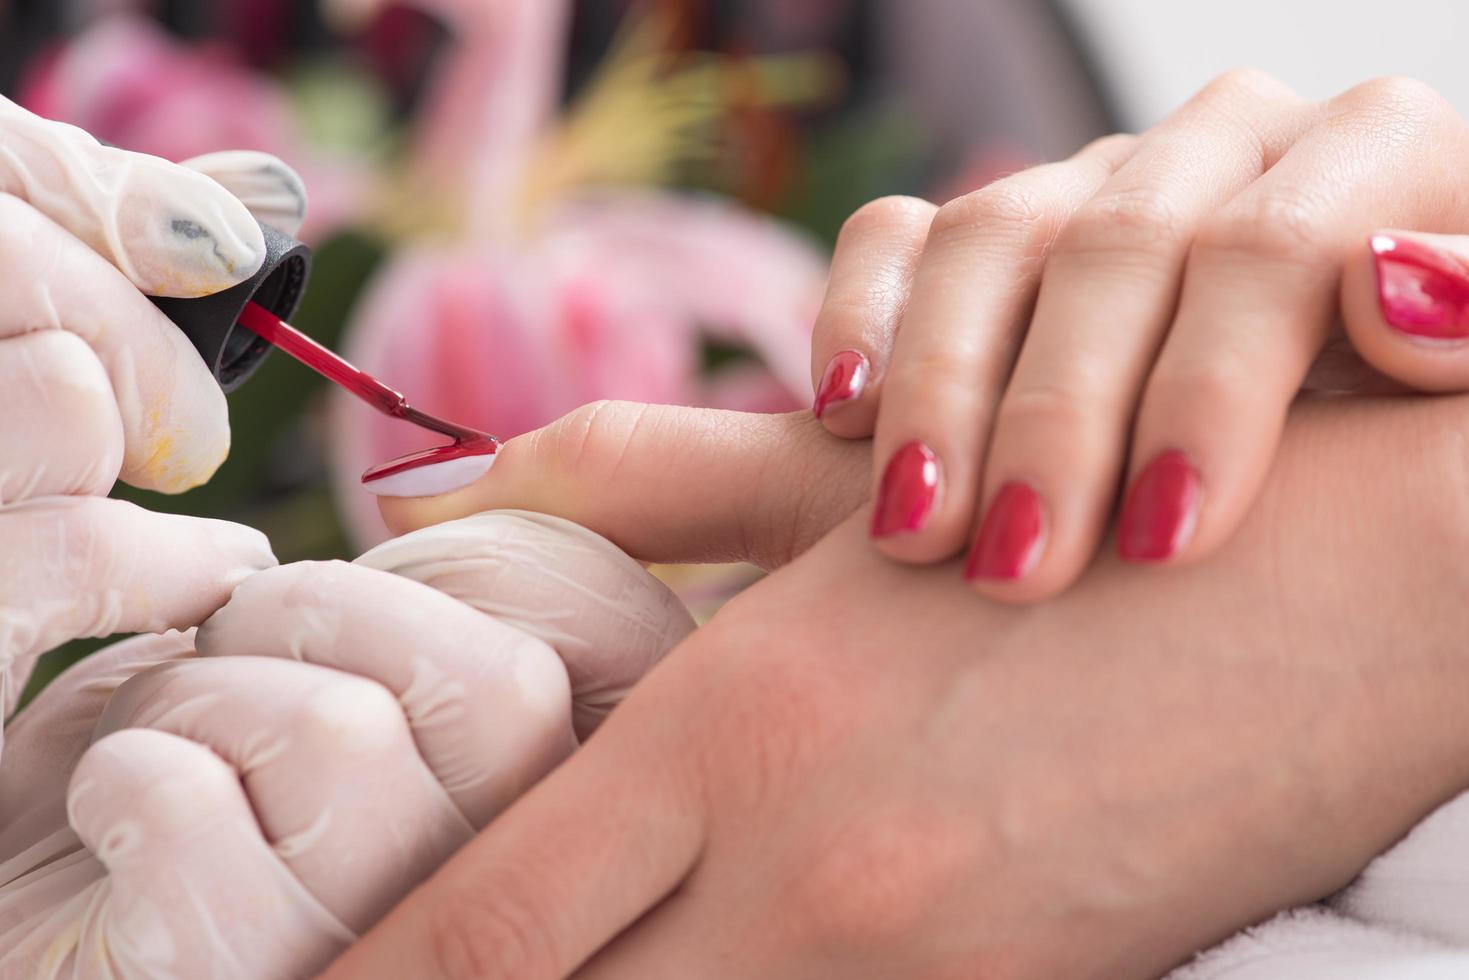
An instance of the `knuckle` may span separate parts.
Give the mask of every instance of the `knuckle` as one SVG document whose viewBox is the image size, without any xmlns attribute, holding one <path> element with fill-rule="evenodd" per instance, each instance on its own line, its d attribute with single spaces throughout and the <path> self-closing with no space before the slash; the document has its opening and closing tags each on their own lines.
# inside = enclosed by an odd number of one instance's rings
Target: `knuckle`
<svg viewBox="0 0 1469 980">
<path fill-rule="evenodd" d="M 637 428 L 647 407 L 638 404 L 604 399 L 586 404 L 536 433 L 532 448 L 539 463 L 553 475 L 584 480 L 607 477 L 614 472 Z"/>
<path fill-rule="evenodd" d="M 1203 226 L 1194 240 L 1193 254 L 1205 260 L 1233 264 L 1243 259 L 1285 266 L 1308 266 L 1318 263 L 1322 250 L 1332 241 L 1329 206 L 1306 190 L 1298 189 L 1290 194 L 1268 193 L 1228 208 Z"/>
<path fill-rule="evenodd" d="M 1405 76 L 1385 76 L 1363 82 L 1348 90 L 1339 97 L 1338 102 L 1347 108 L 1364 110 L 1375 113 L 1386 111 L 1398 114 L 1431 115 L 1446 109 L 1452 112 L 1448 102 L 1437 90 L 1422 80 Z"/>
<path fill-rule="evenodd" d="M 1119 132 L 1097 138 L 1086 144 L 1075 156 L 1077 157 L 1098 158 L 1111 161 L 1119 161 L 1131 154 L 1137 145 L 1138 137 L 1132 133 Z"/>
<path fill-rule="evenodd" d="M 1177 419 L 1205 407 L 1211 417 L 1235 418 L 1243 415 L 1243 404 L 1239 413 L 1230 407 L 1253 401 L 1253 393 L 1257 386 L 1252 382 L 1252 373 L 1237 359 L 1217 352 L 1213 356 L 1194 363 L 1160 366 L 1149 384 L 1147 411 L 1155 417 Z"/>
<path fill-rule="evenodd" d="M 1094 429 L 1105 408 L 1101 399 L 1089 396 L 1082 387 L 1058 383 L 1028 384 L 1007 393 L 1000 407 L 997 428 L 1011 428 L 1028 434 L 1035 433 L 1035 439 L 1055 439 L 1057 434 L 1086 432 Z M 1026 435 L 1027 443 L 1033 438 Z"/>
<path fill-rule="evenodd" d="M 1284 83 L 1266 71 L 1252 67 L 1246 66 L 1227 70 L 1210 81 L 1199 93 L 1198 100 L 1209 102 L 1224 100 L 1233 101 L 1243 99 L 1257 100 L 1263 98 L 1273 98 L 1292 92 Z"/>
<path fill-rule="evenodd" d="M 1006 179 L 955 199 L 941 206 L 934 215 L 930 235 L 945 239 L 966 239 L 981 236 L 998 236 L 1028 242 L 1048 238 L 1055 219 L 1043 195 L 1025 181 L 1014 179 Z"/>
<path fill-rule="evenodd" d="M 151 834 L 165 837 L 190 831 L 220 813 L 241 807 L 243 800 L 237 773 L 212 751 L 188 739 L 148 728 L 131 728 L 104 735 L 86 751 L 73 773 L 68 796 L 70 818 L 79 831 L 90 836 L 97 834 L 115 817 L 126 816 L 123 826 L 144 826 Z M 108 858 L 108 840 L 95 837 L 89 842 Z"/>
<path fill-rule="evenodd" d="M 1188 231 L 1188 218 L 1169 193 L 1160 188 L 1149 187 L 1109 193 L 1087 203 L 1073 217 L 1059 237 L 1056 247 L 1058 252 L 1085 255 L 1116 253 L 1144 253 L 1157 251 L 1184 238 Z"/>
<path fill-rule="evenodd" d="M 1337 114 L 1332 124 L 1358 139 L 1364 139 L 1388 150 L 1396 149 L 1411 152 L 1420 150 L 1422 142 L 1444 132 L 1462 131 L 1463 123 L 1454 107 L 1432 87 L 1416 79 L 1395 76 L 1376 79 L 1361 84 L 1345 92 L 1331 103 Z"/>
<path fill-rule="evenodd" d="M 47 517 L 56 524 L 57 540 L 63 541 L 63 565 L 76 571 L 78 582 L 102 582 L 112 578 L 111 572 L 117 566 L 120 557 L 114 536 L 115 532 L 107 510 L 88 501 L 77 503 L 63 509 L 48 510 Z"/>
<path fill-rule="evenodd" d="M 828 349 L 835 350 L 847 345 L 860 344 L 872 329 L 890 325 L 895 330 L 898 317 L 888 314 L 882 302 L 873 302 L 879 297 L 878 288 L 886 289 L 888 284 L 872 284 L 867 294 L 827 295 L 818 313 L 813 333 Z M 825 365 L 819 365 L 824 371 Z"/>
<path fill-rule="evenodd" d="M 301 701 L 288 725 L 293 737 L 323 756 L 361 758 L 376 757 L 409 737 L 406 720 L 397 698 L 386 688 L 377 682 L 353 675 L 341 674 L 312 692 Z"/>
<path fill-rule="evenodd" d="M 932 219 L 936 209 L 930 202 L 915 197 L 900 195 L 891 195 L 868 202 L 857 209 L 845 220 L 838 234 L 839 243 L 926 223 Z"/>
<path fill-rule="evenodd" d="M 474 888 L 449 897 L 431 906 L 427 926 L 428 955 L 434 968 L 428 974 L 451 980 L 517 980 L 528 977 L 549 977 L 562 975 L 556 956 L 536 918 L 521 904 L 492 896 L 483 888 Z"/>
<path fill-rule="evenodd" d="M 902 406 L 901 415 L 907 419 L 951 417 L 961 411 L 966 417 L 989 399 L 989 386 L 981 380 L 983 373 L 981 365 L 987 365 L 996 354 L 993 340 L 986 337 L 977 336 L 963 339 L 965 347 L 961 349 L 957 343 L 946 350 L 937 349 L 915 352 L 890 367 L 884 405 Z M 1005 343 L 1018 343 L 1018 337 Z"/>
</svg>

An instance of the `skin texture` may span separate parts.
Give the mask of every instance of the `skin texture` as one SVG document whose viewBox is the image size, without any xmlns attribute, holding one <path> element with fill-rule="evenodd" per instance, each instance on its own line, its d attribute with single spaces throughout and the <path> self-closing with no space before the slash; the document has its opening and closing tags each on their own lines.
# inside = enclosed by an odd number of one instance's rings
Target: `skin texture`
<svg viewBox="0 0 1469 980">
<path fill-rule="evenodd" d="M 1034 601 L 1055 595 L 1076 581 L 1096 553 L 1115 515 L 1119 486 L 1134 490 L 1121 516 L 1123 558 L 1183 564 L 1209 555 L 1238 528 L 1265 479 L 1288 407 L 1340 319 L 1366 362 L 1397 381 L 1428 391 L 1461 390 L 1469 379 L 1461 352 L 1414 348 L 1385 324 L 1361 277 L 1371 274 L 1365 244 L 1378 228 L 1459 231 L 1469 220 L 1469 195 L 1458 175 L 1469 152 L 1469 128 L 1443 100 L 1420 83 L 1397 78 L 1367 82 L 1323 103 L 1308 102 L 1261 72 L 1235 71 L 1217 79 L 1161 124 L 1138 137 L 1110 136 L 1065 161 L 1026 170 L 939 206 L 910 198 L 882 198 L 857 211 L 840 234 L 810 365 L 821 422 L 836 436 L 874 439 L 873 493 L 912 460 L 903 448 L 921 442 L 937 461 L 938 487 L 922 515 L 873 526 L 878 550 L 899 561 L 928 564 L 976 548 L 966 573 L 979 592 L 1007 601 Z M 1158 499 L 1148 466 L 1166 453 L 1187 462 L 1197 491 Z M 868 370 L 859 388 L 831 363 L 861 353 Z M 1026 487 L 1037 505 L 996 509 L 1004 486 Z"/>
<path fill-rule="evenodd" d="M 238 980 L 310 976 L 573 749 L 636 676 L 692 630 L 693 622 L 667 588 L 602 537 L 546 515 L 500 512 L 447 524 L 391 541 L 353 562 L 301 563 L 255 575 L 194 635 L 145 637 L 115 645 L 61 676 L 13 724 L 14 746 L 0 763 L 0 975 L 93 978 L 199 977 Z"/>
<path fill-rule="evenodd" d="M 578 478 L 611 496 L 577 512 L 644 558 L 675 557 L 620 504 L 665 505 L 670 524 L 713 514 L 701 551 L 800 552 L 803 542 L 780 541 L 789 527 L 836 521 L 835 531 L 733 603 L 657 668 L 587 747 L 457 855 L 325 975 L 465 977 L 1150 977 L 1252 920 L 1330 893 L 1465 781 L 1464 686 L 1443 683 L 1462 669 L 1465 458 L 1463 400 L 1329 400 L 1293 412 L 1277 466 L 1240 533 L 1208 560 L 1174 571 L 1100 559 L 1075 588 L 1042 609 L 978 602 L 948 566 L 915 572 L 884 561 L 865 544 L 866 508 L 844 519 L 865 492 L 865 459 L 794 439 L 741 454 L 700 452 L 717 432 L 737 448 L 771 423 L 704 414 L 604 404 L 594 433 L 578 423 L 507 444 L 505 458 L 460 506 L 497 502 L 529 488 L 535 465 L 560 502 L 579 502 Z M 720 480 L 731 473 L 782 473 L 783 504 L 725 497 Z M 446 511 L 407 501 L 388 512 L 401 525 Z"/>
</svg>

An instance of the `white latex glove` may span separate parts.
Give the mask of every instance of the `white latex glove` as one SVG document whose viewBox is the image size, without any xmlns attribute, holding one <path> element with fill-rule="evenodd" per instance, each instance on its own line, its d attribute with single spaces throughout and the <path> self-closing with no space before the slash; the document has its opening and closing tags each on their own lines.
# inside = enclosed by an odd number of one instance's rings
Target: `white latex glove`
<svg viewBox="0 0 1469 980">
<path fill-rule="evenodd" d="M 219 606 L 243 575 L 274 563 L 263 538 L 248 529 L 153 514 L 102 498 L 119 478 L 140 487 L 173 493 L 206 481 L 228 453 L 229 435 L 225 397 L 188 341 L 144 295 L 198 296 L 230 287 L 259 269 L 265 246 L 253 212 L 292 231 L 304 213 L 304 195 L 294 174 L 276 158 L 249 152 L 210 154 L 184 166 L 102 145 L 79 129 L 41 119 L 0 98 L 0 555 L 0 719 L 9 714 L 36 653 L 68 638 L 191 626 Z"/>
<path fill-rule="evenodd" d="M 34 787 L 35 803 L 1 826 L 0 977 L 95 978 L 277 978 L 310 976 L 574 747 L 573 710 L 588 729 L 622 691 L 694 627 L 687 613 L 665 587 L 605 539 L 559 518 L 495 511 L 389 541 L 353 563 L 304 563 L 272 569 L 250 578 L 196 636 L 199 658 L 174 659 L 123 682 L 102 712 L 95 744 L 83 750 L 78 717 L 97 712 L 107 689 L 133 665 L 188 653 L 187 637 L 132 641 L 81 663 L 49 687 L 16 723 L 15 752 L 0 764 L 0 788 Z M 67 802 L 74 834 L 59 820 L 61 788 L 53 774 L 78 759 Z"/>
</svg>

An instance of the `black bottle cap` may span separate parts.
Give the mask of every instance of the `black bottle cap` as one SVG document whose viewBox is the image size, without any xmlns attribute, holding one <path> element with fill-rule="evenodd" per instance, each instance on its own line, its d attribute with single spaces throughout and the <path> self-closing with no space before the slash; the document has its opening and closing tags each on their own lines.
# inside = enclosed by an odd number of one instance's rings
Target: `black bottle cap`
<svg viewBox="0 0 1469 980">
<path fill-rule="evenodd" d="M 260 269 L 249 279 L 231 288 L 209 296 L 189 299 L 150 297 L 151 301 L 182 330 L 198 351 L 223 389 L 228 392 L 242 384 L 262 362 L 271 349 L 269 343 L 237 322 L 247 303 L 253 301 L 283 320 L 289 321 L 295 314 L 304 293 L 310 270 L 311 254 L 307 246 L 262 223 L 266 248 L 266 257 Z"/>
</svg>

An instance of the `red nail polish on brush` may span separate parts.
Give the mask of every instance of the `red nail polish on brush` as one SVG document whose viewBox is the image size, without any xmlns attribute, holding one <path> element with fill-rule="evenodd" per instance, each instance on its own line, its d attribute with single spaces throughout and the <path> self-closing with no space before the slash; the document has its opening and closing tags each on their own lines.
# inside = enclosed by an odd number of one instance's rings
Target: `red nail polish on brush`
<svg viewBox="0 0 1469 980">
<path fill-rule="evenodd" d="M 241 324 L 314 371 L 339 385 L 381 412 L 453 438 L 453 443 L 409 454 L 369 468 L 360 478 L 366 484 L 418 468 L 465 457 L 491 455 L 498 451 L 499 443 L 493 436 L 439 418 L 411 407 L 403 395 L 348 362 L 251 301 L 240 317 Z"/>
<path fill-rule="evenodd" d="M 1377 234 L 1372 237 L 1370 244 L 1375 264 L 1380 305 L 1386 322 L 1398 331 L 1412 336 L 1444 340 L 1469 339 L 1469 261 L 1451 252 L 1416 239 L 1387 234 Z"/>
<path fill-rule="evenodd" d="M 1133 561 L 1161 561 L 1171 558 L 1185 547 L 1195 531 L 1202 499 L 1202 482 L 1199 473 L 1186 454 L 1177 450 L 1168 450 L 1155 457 L 1139 474 L 1125 500 L 1119 524 L 1118 547 L 1121 557 Z"/>
<path fill-rule="evenodd" d="M 1043 552 L 1046 530 L 1046 510 L 1041 496 L 1027 483 L 1009 481 L 1000 488 L 984 518 L 967 562 L 964 574 L 966 579 L 1019 580 L 1031 571 Z"/>
<path fill-rule="evenodd" d="M 226 392 L 241 385 L 256 369 L 274 346 L 383 413 L 453 438 L 453 443 L 404 456 L 373 467 L 362 475 L 366 483 L 437 463 L 496 453 L 500 445 L 494 436 L 430 415 L 410 406 L 403 395 L 355 366 L 285 322 L 299 305 L 309 273 L 310 253 L 306 246 L 262 224 L 267 253 L 260 269 L 247 281 L 210 296 L 186 299 L 152 297 L 152 302 L 174 322 L 189 339 Z"/>
<path fill-rule="evenodd" d="M 871 537 L 880 538 L 900 533 L 920 531 L 927 523 L 936 502 L 941 474 L 938 457 L 927 445 L 919 441 L 912 441 L 899 448 L 888 464 L 880 484 L 870 529 Z"/>
</svg>

